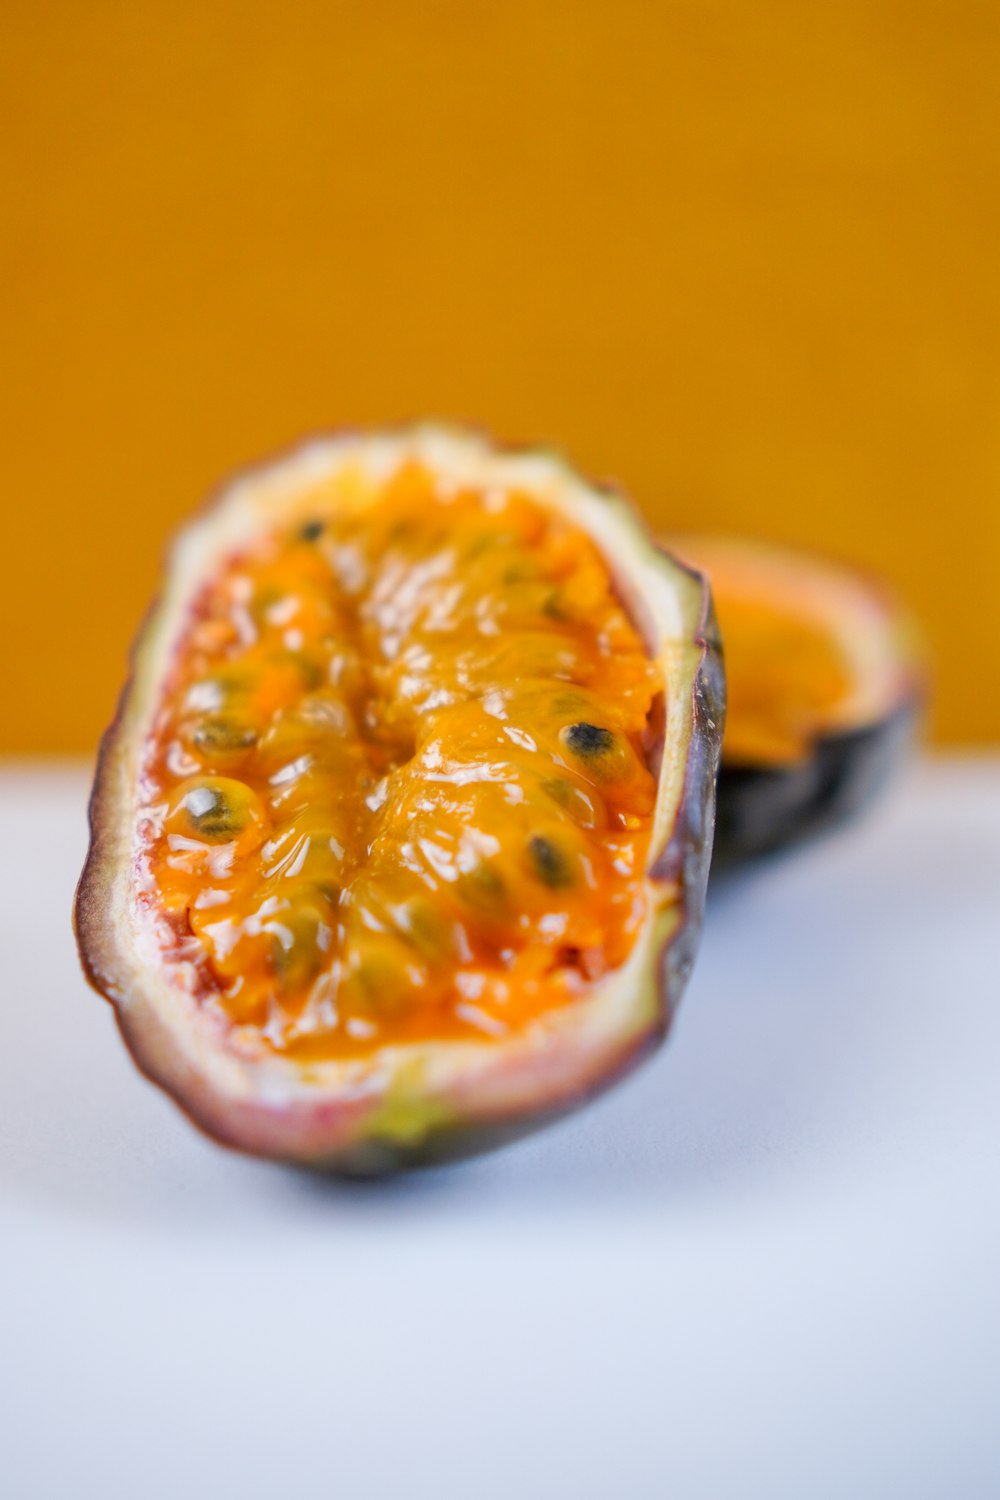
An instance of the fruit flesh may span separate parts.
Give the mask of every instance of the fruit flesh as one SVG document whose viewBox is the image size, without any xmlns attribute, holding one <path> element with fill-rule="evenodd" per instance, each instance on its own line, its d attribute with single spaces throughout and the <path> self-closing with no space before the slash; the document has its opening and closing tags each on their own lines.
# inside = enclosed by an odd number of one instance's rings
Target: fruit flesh
<svg viewBox="0 0 1000 1500">
<path fill-rule="evenodd" d="M 826 560 L 736 538 L 700 536 L 673 538 L 668 545 L 709 575 L 724 643 L 727 675 L 727 712 L 723 744 L 723 766 L 774 767 L 802 765 L 812 757 L 816 743 L 828 735 L 850 732 L 882 720 L 910 690 L 912 650 L 887 602 L 865 578 Z"/>
<path fill-rule="evenodd" d="M 723 754 L 729 761 L 748 764 L 801 759 L 817 732 L 829 724 L 831 713 L 850 691 L 850 665 L 836 638 L 820 625 L 771 600 L 761 600 L 736 588 L 728 593 L 723 583 L 719 591 L 720 626 L 724 635 L 728 676 L 727 722 L 723 740 Z"/>
<path fill-rule="evenodd" d="M 413 462 L 401 468 L 363 515 L 321 501 L 233 558 L 198 596 L 165 687 L 144 769 L 140 856 L 142 900 L 162 916 L 163 945 L 197 964 L 201 1002 L 215 1011 L 238 1045 L 275 1050 L 305 1061 L 363 1054 L 385 1044 L 442 1037 L 502 1038 L 548 1007 L 566 1004 L 626 959 L 645 914 L 644 876 L 656 789 L 643 747 L 662 686 L 592 541 L 570 523 L 511 490 L 455 490 Z"/>
</svg>

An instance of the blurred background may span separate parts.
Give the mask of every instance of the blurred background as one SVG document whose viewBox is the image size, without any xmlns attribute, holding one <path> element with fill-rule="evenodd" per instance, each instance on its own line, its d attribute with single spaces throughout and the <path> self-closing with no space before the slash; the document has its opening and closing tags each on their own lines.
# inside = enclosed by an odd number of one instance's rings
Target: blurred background
<svg viewBox="0 0 1000 1500">
<path fill-rule="evenodd" d="M 0 751 L 90 752 L 109 716 L 168 532 L 225 473 L 313 429 L 432 415 L 484 423 L 505 439 L 556 442 L 587 472 L 620 479 L 662 527 L 733 528 L 827 549 L 885 573 L 920 614 L 937 663 L 930 731 L 939 742 L 980 743 L 1000 738 L 1000 696 L 991 690 L 1000 642 L 1000 193 L 1000 8 L 991 0 L 872 0 L 511 3 L 129 0 L 6 0 L 0 54 L 0 317 L 6 366 L 0 628 L 6 646 Z"/>
</svg>

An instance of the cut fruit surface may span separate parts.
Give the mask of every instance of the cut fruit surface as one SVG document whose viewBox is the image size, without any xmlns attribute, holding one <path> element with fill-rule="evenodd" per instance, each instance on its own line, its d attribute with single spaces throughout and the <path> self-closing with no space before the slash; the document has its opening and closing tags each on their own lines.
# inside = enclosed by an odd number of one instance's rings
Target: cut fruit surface
<svg viewBox="0 0 1000 1500">
<path fill-rule="evenodd" d="M 477 439 L 427 428 L 318 442 L 235 483 L 177 544 L 163 597 L 137 648 L 134 677 L 105 746 L 92 806 L 93 844 L 77 902 L 80 946 L 90 977 L 112 1000 L 138 1062 L 217 1137 L 259 1153 L 361 1171 L 477 1148 L 563 1110 L 616 1074 L 665 1028 L 694 951 L 711 839 L 712 786 L 721 722 L 721 690 L 703 582 L 654 550 L 631 511 L 546 456 L 499 453 Z"/>
<path fill-rule="evenodd" d="M 442 489 L 428 469 L 412 462 L 392 476 L 377 504 L 362 514 L 322 505 L 229 558 L 200 595 L 178 647 L 144 768 L 144 862 L 155 904 L 200 941 L 211 994 L 224 1016 L 277 1050 L 301 1057 L 341 1057 L 403 1039 L 505 1034 L 552 1004 L 564 1003 L 625 959 L 644 916 L 643 874 L 657 792 L 643 746 L 662 681 L 614 592 L 606 565 L 581 529 L 516 492 Z"/>
<path fill-rule="evenodd" d="M 732 536 L 686 535 L 670 538 L 667 544 L 709 576 L 717 608 L 727 668 L 727 714 L 718 797 L 717 863 L 739 859 L 793 842 L 838 819 L 865 801 L 897 763 L 909 739 L 923 687 L 920 655 L 912 622 L 883 588 L 851 569 L 806 553 Z"/>
</svg>

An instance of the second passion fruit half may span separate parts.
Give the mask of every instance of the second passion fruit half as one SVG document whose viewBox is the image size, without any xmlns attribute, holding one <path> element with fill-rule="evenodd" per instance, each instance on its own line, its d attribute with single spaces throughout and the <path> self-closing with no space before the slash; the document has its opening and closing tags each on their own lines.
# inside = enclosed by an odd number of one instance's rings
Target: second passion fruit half
<svg viewBox="0 0 1000 1500">
<path fill-rule="evenodd" d="M 923 693 L 922 654 L 912 619 L 883 586 L 851 568 L 805 552 L 738 537 L 705 534 L 671 537 L 666 544 L 708 576 L 717 608 L 726 661 L 728 708 L 717 799 L 716 866 L 733 864 L 803 840 L 862 808 L 899 764 L 911 740 Z"/>
<path fill-rule="evenodd" d="M 421 429 L 319 440 L 235 482 L 177 540 L 159 601 L 136 644 L 132 677 L 103 748 L 91 805 L 92 843 L 76 901 L 77 934 L 88 977 L 110 1000 L 137 1063 L 217 1139 L 262 1156 L 367 1173 L 491 1146 L 569 1109 L 618 1076 L 666 1032 L 696 947 L 712 842 L 714 787 L 722 725 L 722 681 L 705 581 L 655 547 L 628 504 L 587 484 L 549 455 L 500 451 L 467 434 Z"/>
</svg>

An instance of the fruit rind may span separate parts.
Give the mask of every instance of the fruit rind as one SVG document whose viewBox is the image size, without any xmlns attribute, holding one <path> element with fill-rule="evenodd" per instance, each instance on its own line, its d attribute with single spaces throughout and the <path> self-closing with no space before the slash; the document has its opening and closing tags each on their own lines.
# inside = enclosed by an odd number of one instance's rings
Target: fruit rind
<svg viewBox="0 0 1000 1500">
<path fill-rule="evenodd" d="M 370 1173 L 485 1149 L 567 1111 L 629 1068 L 665 1034 L 688 975 L 700 927 L 714 823 L 714 789 L 723 716 L 723 682 L 708 588 L 702 578 L 655 547 L 623 497 L 587 484 L 551 454 L 496 449 L 471 434 L 424 426 L 371 436 L 345 434 L 315 441 L 235 480 L 179 537 L 170 556 L 163 592 L 141 631 L 118 713 L 103 742 L 90 808 L 91 845 L 77 895 L 75 918 L 81 958 L 90 982 L 112 1002 L 120 1030 L 141 1071 L 167 1091 L 214 1139 L 254 1154 L 346 1172 Z M 254 1057 L 233 1049 L 223 1024 L 199 1003 L 195 974 L 181 962 L 167 975 L 148 920 L 137 907 L 133 881 L 139 759 L 182 622 L 198 584 L 251 534 L 293 511 L 302 494 L 334 472 L 351 470 L 372 484 L 410 457 L 459 479 L 518 486 L 582 524 L 604 554 L 624 602 L 663 665 L 667 710 L 648 875 L 650 914 L 627 961 L 575 1004 L 546 1013 L 524 1031 L 501 1041 L 420 1043 L 379 1049 L 372 1057 L 302 1066 L 264 1052 Z"/>
<path fill-rule="evenodd" d="M 814 741 L 809 755 L 802 763 L 777 768 L 722 764 L 717 789 L 717 830 L 714 866 L 718 872 L 809 839 L 861 812 L 891 780 L 913 744 L 919 720 L 919 705 L 916 701 L 900 705 L 883 719 L 854 730 L 821 736 Z"/>
</svg>

